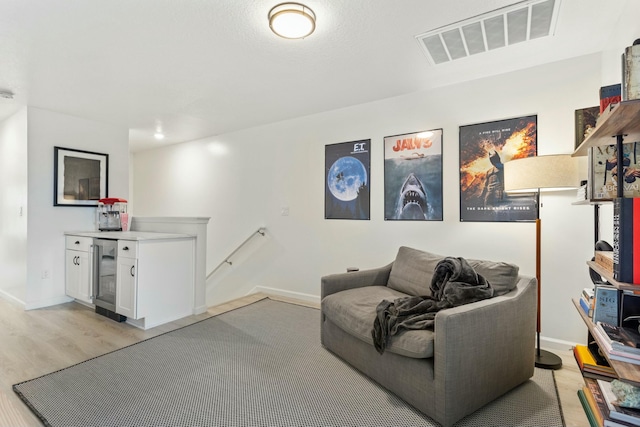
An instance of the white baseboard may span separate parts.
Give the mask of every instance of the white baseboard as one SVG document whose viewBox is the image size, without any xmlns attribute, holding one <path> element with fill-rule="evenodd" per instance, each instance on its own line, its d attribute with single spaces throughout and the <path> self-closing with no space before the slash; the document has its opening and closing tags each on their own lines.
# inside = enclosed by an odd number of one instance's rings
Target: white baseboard
<svg viewBox="0 0 640 427">
<path fill-rule="evenodd" d="M 320 303 L 320 296 L 281 289 L 261 286 L 256 286 L 249 292 L 246 294 L 248 295 L 256 293 L 262 293 L 281 296 L 313 303 L 318 304 Z"/>
<path fill-rule="evenodd" d="M 194 308 L 193 313 L 195 315 L 201 314 L 206 312 L 208 308 L 205 303 L 205 305 L 204 305 L 197 307 Z"/>
<path fill-rule="evenodd" d="M 570 350 L 577 344 L 568 341 L 545 337 L 541 336 L 540 339 L 540 347 L 547 350 L 554 351 L 563 351 Z"/>
<path fill-rule="evenodd" d="M 4 290 L 0 289 L 0 297 L 6 300 L 23 308 L 24 310 L 25 306 L 25 302 L 10 293 L 4 291 Z"/>
</svg>

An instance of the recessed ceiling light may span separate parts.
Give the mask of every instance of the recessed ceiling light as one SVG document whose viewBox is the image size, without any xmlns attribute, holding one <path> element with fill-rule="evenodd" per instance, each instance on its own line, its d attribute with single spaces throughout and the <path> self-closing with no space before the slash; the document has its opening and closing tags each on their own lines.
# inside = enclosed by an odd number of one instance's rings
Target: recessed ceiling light
<svg viewBox="0 0 640 427">
<path fill-rule="evenodd" d="M 315 14 L 311 9 L 304 5 L 299 3 L 282 3 L 275 6 L 270 10 L 268 15 L 270 27 L 275 34 L 284 38 L 293 39 L 303 38 L 311 34 L 315 29 L 315 22 L 316 18 Z"/>
<path fill-rule="evenodd" d="M 162 140 L 166 137 L 165 136 L 162 132 L 157 132 L 154 134 L 154 138 L 157 140 Z"/>
</svg>

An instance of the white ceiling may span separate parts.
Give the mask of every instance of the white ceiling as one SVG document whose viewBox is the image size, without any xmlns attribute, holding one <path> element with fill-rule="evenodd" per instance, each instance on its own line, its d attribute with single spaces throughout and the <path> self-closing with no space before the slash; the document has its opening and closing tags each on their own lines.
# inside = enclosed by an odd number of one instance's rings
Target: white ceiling
<svg viewBox="0 0 640 427">
<path fill-rule="evenodd" d="M 562 0 L 555 35 L 435 66 L 429 64 L 415 37 L 421 33 L 515 3 L 510 0 L 303 0 L 317 15 L 317 30 L 305 40 L 285 40 L 274 35 L 268 28 L 267 13 L 279 0 L 0 0 L 0 89 L 15 92 L 15 100 L 0 99 L 0 120 L 26 105 L 128 127 L 132 151 L 203 138 L 245 128 L 414 92 L 600 51 L 614 43 L 629 45 L 639 33 L 637 0 Z M 156 127 L 161 126 L 167 137 L 161 144 L 152 138 Z"/>
</svg>

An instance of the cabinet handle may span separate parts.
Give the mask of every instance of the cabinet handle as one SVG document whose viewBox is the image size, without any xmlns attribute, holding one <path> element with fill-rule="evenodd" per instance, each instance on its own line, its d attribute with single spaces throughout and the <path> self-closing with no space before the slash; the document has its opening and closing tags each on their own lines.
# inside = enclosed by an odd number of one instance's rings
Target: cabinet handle
<svg viewBox="0 0 640 427">
<path fill-rule="evenodd" d="M 73 264 L 75 265 L 79 265 L 78 262 L 78 256 L 74 256 L 73 260 Z"/>
<path fill-rule="evenodd" d="M 124 246 L 126 247 L 123 247 L 123 251 L 128 251 L 129 250 L 128 246 Z"/>
<path fill-rule="evenodd" d="M 76 242 L 73 244 L 78 245 L 81 243 L 79 241 L 74 241 Z"/>
<path fill-rule="evenodd" d="M 130 274 L 133 278 L 134 276 L 134 272 L 135 266 L 132 266 L 130 269 Z"/>
</svg>

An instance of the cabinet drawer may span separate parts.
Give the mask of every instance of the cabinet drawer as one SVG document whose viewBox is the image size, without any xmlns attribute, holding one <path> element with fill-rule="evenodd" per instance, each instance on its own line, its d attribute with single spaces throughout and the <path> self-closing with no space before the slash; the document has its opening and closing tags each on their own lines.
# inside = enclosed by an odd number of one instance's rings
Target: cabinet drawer
<svg viewBox="0 0 640 427">
<path fill-rule="evenodd" d="M 138 244 L 136 241 L 124 240 L 118 240 L 118 257 L 136 258 L 138 250 Z"/>
<path fill-rule="evenodd" d="M 93 238 L 89 237 L 83 237 L 70 235 L 66 237 L 66 249 L 68 249 L 88 252 L 90 249 L 90 247 L 93 243 Z"/>
</svg>

